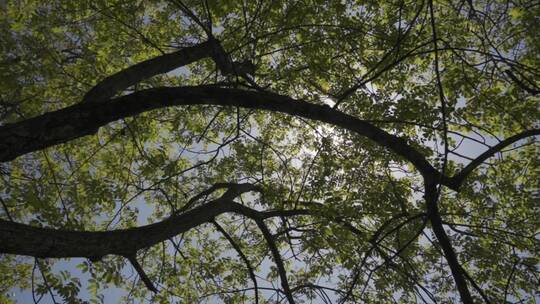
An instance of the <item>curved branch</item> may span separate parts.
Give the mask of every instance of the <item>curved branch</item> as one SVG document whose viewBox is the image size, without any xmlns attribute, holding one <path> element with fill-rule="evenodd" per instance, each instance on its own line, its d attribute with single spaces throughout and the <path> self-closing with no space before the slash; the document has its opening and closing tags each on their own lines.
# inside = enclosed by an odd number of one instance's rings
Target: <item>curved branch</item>
<svg viewBox="0 0 540 304">
<path fill-rule="evenodd" d="M 141 249 L 149 247 L 204 223 L 213 222 L 217 229 L 222 232 L 245 261 L 257 291 L 257 283 L 253 269 L 246 257 L 228 234 L 215 222 L 214 217 L 227 212 L 232 212 L 243 215 L 254 220 L 260 229 L 272 253 L 280 275 L 284 292 L 291 304 L 295 303 L 287 279 L 284 265 L 272 235 L 265 224 L 264 219 L 277 216 L 285 216 L 306 215 L 311 213 L 309 209 L 258 211 L 231 200 L 237 196 L 248 191 L 261 191 L 258 186 L 250 184 L 220 183 L 211 188 L 224 187 L 229 188 L 220 198 L 181 214 L 173 216 L 161 222 L 135 228 L 99 232 L 58 230 L 47 228 L 33 227 L 29 225 L 0 220 L 0 253 L 25 255 L 43 258 L 87 257 L 94 261 L 100 260 L 103 256 L 111 254 L 124 256 L 129 260 L 147 287 L 157 294 L 157 290 L 136 259 L 136 252 Z"/>
<path fill-rule="evenodd" d="M 187 47 L 173 53 L 163 55 L 149 59 L 131 66 L 112 75 L 107 77 L 94 86 L 91 90 L 87 92 L 83 98 L 83 102 L 99 102 L 107 100 L 131 86 L 156 75 L 166 73 L 204 58 L 212 56 L 214 52 L 216 41 L 212 40 L 201 43 L 191 47 Z"/>
<path fill-rule="evenodd" d="M 448 182 L 452 185 L 451 189 L 459 189 L 459 188 L 470 173 L 483 163 L 486 160 L 494 155 L 499 152 L 506 147 L 520 140 L 530 137 L 540 135 L 540 129 L 532 129 L 514 135 L 505 139 L 496 145 L 490 148 L 486 151 L 477 157 L 460 171 L 459 173 L 450 178 L 449 178 Z"/>
<path fill-rule="evenodd" d="M 181 214 L 173 216 L 160 222 L 144 226 L 134 228 L 95 232 L 87 231 L 70 231 L 57 229 L 34 227 L 29 225 L 0 220 L 0 253 L 23 255 L 46 258 L 87 257 L 94 261 L 98 260 L 102 257 L 110 254 L 124 256 L 131 256 L 139 250 L 156 244 L 205 223 L 212 222 L 216 216 L 230 212 L 240 214 L 250 218 L 262 219 L 277 216 L 292 216 L 309 214 L 309 210 L 276 210 L 263 212 L 255 210 L 230 200 L 225 200 L 220 198 Z"/>
<path fill-rule="evenodd" d="M 83 102 L 103 102 L 113 97 L 117 94 L 142 81 L 157 75 L 166 73 L 200 60 L 206 58 L 211 57 L 220 71 L 225 75 L 231 74 L 236 72 L 241 74 L 250 69 L 249 62 L 233 62 L 218 40 L 213 37 L 210 32 L 208 41 L 193 46 L 184 48 L 172 53 L 161 55 L 130 66 L 104 79 L 97 84 L 86 93 L 83 98 Z"/>
<path fill-rule="evenodd" d="M 174 106 L 189 105 L 204 105 L 231 106 L 279 112 L 331 124 L 348 130 L 368 138 L 380 145 L 387 148 L 412 163 L 424 177 L 435 178 L 452 189 L 452 184 L 448 183 L 448 177 L 441 178 L 440 174 L 426 159 L 421 153 L 410 145 L 407 140 L 389 133 L 367 122 L 324 105 L 318 105 L 276 94 L 233 89 L 221 88 L 210 86 L 198 86 L 194 87 L 156 88 L 141 91 L 114 99 L 102 104 L 98 107 L 87 103 L 78 104 L 16 123 L 0 126 L 0 162 L 10 161 L 21 155 L 58 144 L 67 142 L 76 138 L 95 133 L 98 128 L 118 119 L 136 115 L 150 110 Z"/>
</svg>

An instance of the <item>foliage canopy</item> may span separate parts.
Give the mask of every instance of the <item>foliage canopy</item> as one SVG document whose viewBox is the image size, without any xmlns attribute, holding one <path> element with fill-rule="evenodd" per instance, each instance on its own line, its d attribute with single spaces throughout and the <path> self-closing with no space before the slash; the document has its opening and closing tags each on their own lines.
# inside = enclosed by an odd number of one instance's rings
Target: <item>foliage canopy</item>
<svg viewBox="0 0 540 304">
<path fill-rule="evenodd" d="M 261 303 L 398 303 L 505 302 L 535 303 L 539 281 L 539 161 L 540 5 L 533 1 L 316 1 L 119 1 L 27 1 L 2 1 L 0 17 L 1 64 L 0 99 L 0 282 L 0 301 L 11 303 L 11 288 L 31 289 L 36 302 L 42 297 L 73 303 L 103 303 L 107 288 L 124 288 L 123 301 Z M 82 274 L 59 270 L 62 259 L 74 258 Z"/>
</svg>

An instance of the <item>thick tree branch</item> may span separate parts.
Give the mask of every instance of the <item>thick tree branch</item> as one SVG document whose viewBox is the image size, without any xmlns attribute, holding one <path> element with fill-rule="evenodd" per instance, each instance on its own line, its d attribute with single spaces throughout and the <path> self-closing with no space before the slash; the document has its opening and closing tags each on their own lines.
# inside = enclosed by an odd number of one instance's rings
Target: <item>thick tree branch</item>
<svg viewBox="0 0 540 304">
<path fill-rule="evenodd" d="M 214 46 L 218 41 L 212 40 L 190 47 L 184 48 L 173 53 L 163 55 L 138 63 L 108 77 L 107 77 L 94 86 L 91 90 L 87 92 L 83 98 L 83 102 L 98 102 L 107 100 L 111 98 L 115 95 L 136 84 L 144 80 L 160 74 L 166 73 L 204 58 L 212 56 L 215 52 Z"/>
<path fill-rule="evenodd" d="M 469 290 L 464 273 L 462 272 L 462 268 L 457 258 L 457 256 L 451 244 L 450 240 L 443 227 L 442 220 L 439 213 L 438 206 L 438 193 L 436 183 L 429 181 L 425 181 L 425 198 L 427 210 L 427 215 L 431 223 L 434 232 L 441 247 L 452 274 L 461 298 L 462 302 L 466 304 L 472 304 L 474 303 Z"/>
<path fill-rule="evenodd" d="M 184 48 L 173 53 L 161 55 L 136 64 L 107 77 L 94 86 L 91 90 L 87 92 L 83 98 L 83 102 L 103 102 L 113 97 L 117 94 L 142 81 L 157 75 L 166 73 L 208 57 L 212 58 L 223 75 L 238 74 L 245 76 L 246 73 L 252 72 L 253 68 L 250 61 L 242 62 L 234 62 L 230 59 L 228 54 L 223 48 L 220 42 L 211 35 L 207 41 L 190 47 Z"/>
<path fill-rule="evenodd" d="M 466 166 L 457 174 L 452 177 L 448 181 L 452 186 L 451 188 L 455 189 L 459 189 L 459 188 L 470 173 L 483 163 L 486 160 L 494 155 L 499 152 L 506 147 L 520 140 L 530 137 L 540 135 L 540 129 L 532 129 L 517 134 L 507 138 L 496 145 L 490 148 L 476 158 Z"/>
<path fill-rule="evenodd" d="M 57 230 L 48 228 L 41 228 L 23 224 L 0 220 L 0 253 L 34 256 L 41 258 L 87 257 L 94 261 L 100 260 L 103 256 L 111 254 L 124 256 L 129 260 L 147 287 L 152 291 L 158 293 L 157 289 L 136 260 L 136 252 L 141 249 L 149 247 L 204 223 L 212 222 L 217 228 L 228 239 L 247 265 L 251 277 L 257 290 L 257 283 L 254 272 L 247 258 L 222 227 L 217 224 L 214 219 L 218 215 L 228 212 L 238 213 L 254 220 L 262 232 L 273 255 L 280 274 L 284 291 L 290 302 L 294 303 L 287 279 L 283 262 L 270 232 L 264 223 L 264 219 L 277 216 L 290 216 L 311 214 L 308 209 L 287 210 L 258 211 L 233 201 L 234 198 L 243 193 L 251 191 L 260 191 L 258 186 L 250 184 L 220 183 L 209 189 L 224 188 L 229 188 L 220 198 L 179 215 L 175 215 L 161 222 L 136 228 L 99 232 Z M 258 303 L 258 293 L 256 299 Z"/>
<path fill-rule="evenodd" d="M 96 129 L 118 119 L 136 115 L 150 110 L 173 106 L 192 105 L 204 105 L 231 106 L 272 111 L 324 122 L 346 129 L 368 138 L 411 162 L 424 177 L 436 178 L 449 187 L 453 188 L 446 177 L 441 178 L 439 173 L 425 158 L 422 154 L 411 146 L 405 139 L 392 135 L 381 129 L 367 122 L 324 105 L 318 105 L 276 94 L 233 89 L 221 88 L 210 86 L 199 86 L 195 87 L 157 88 L 140 91 L 114 99 L 102 104 L 98 107 L 88 103 L 78 104 L 16 123 L 0 126 L 0 161 L 9 161 L 21 155 L 58 144 L 67 142 L 73 139 L 94 133 Z"/>
<path fill-rule="evenodd" d="M 96 232 L 84 231 L 73 231 L 35 227 L 29 225 L 0 220 L 0 253 L 23 255 L 46 258 L 88 257 L 95 261 L 109 254 L 124 256 L 131 256 L 139 250 L 166 240 L 176 235 L 187 231 L 202 224 L 212 222 L 215 217 L 224 213 L 232 212 L 251 218 L 262 219 L 277 216 L 291 216 L 309 214 L 309 210 L 277 210 L 261 212 L 232 201 L 224 200 L 220 198 L 181 214 L 173 216 L 160 222 L 135 228 Z"/>
</svg>

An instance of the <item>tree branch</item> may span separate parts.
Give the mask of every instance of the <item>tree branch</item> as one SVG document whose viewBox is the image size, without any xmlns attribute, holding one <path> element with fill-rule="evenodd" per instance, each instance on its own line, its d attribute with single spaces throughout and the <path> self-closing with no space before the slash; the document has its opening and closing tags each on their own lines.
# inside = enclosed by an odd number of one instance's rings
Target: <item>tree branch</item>
<svg viewBox="0 0 540 304">
<path fill-rule="evenodd" d="M 452 274 L 461 298 L 462 302 L 466 304 L 472 304 L 474 303 L 467 285 L 466 279 L 448 236 L 443 227 L 442 220 L 439 213 L 438 206 L 438 193 L 436 183 L 429 181 L 425 181 L 425 198 L 427 210 L 427 215 L 431 223 L 434 232 L 441 247 Z"/>
<path fill-rule="evenodd" d="M 292 216 L 310 214 L 309 210 L 302 209 L 296 210 L 283 210 L 259 211 L 235 202 L 220 198 L 181 214 L 173 216 L 160 222 L 144 226 L 134 228 L 95 232 L 85 231 L 74 231 L 36 227 L 24 224 L 0 220 L 0 253 L 23 255 L 44 258 L 87 257 L 95 261 L 109 254 L 124 256 L 131 256 L 139 250 L 156 244 L 205 223 L 212 222 L 215 217 L 222 214 L 232 212 L 251 218 L 261 219 L 278 216 Z"/>
<path fill-rule="evenodd" d="M 131 255 L 132 256 L 127 256 L 127 258 L 133 266 L 148 289 L 155 293 L 158 293 L 158 291 L 151 280 L 149 279 L 141 265 L 138 262 L 135 256 Z"/>
<path fill-rule="evenodd" d="M 458 173 L 449 179 L 448 182 L 452 185 L 451 189 L 459 189 L 462 184 L 469 174 L 479 166 L 486 160 L 494 155 L 499 152 L 506 147 L 520 140 L 530 137 L 540 135 L 540 129 L 532 129 L 519 133 L 507 138 L 496 145 L 490 148 L 486 151 L 477 157 L 471 162 L 466 166 Z"/>
<path fill-rule="evenodd" d="M 178 214 L 185 212 L 187 210 L 200 199 L 207 196 L 220 189 L 228 189 L 222 196 L 222 198 L 231 199 L 231 200 L 243 193 L 252 191 L 261 192 L 260 187 L 252 184 L 246 183 L 242 184 L 234 183 L 215 183 L 214 185 L 191 198 L 183 207 L 176 212 Z"/>
<path fill-rule="evenodd" d="M 487 296 L 483 291 L 481 288 L 475 281 L 468 273 L 465 269 L 461 268 L 461 270 L 465 276 L 468 281 L 470 282 L 473 287 L 481 296 L 485 303 L 486 303 L 490 304 L 491 302 Z"/>
<path fill-rule="evenodd" d="M 209 41 L 190 47 L 184 48 L 173 53 L 163 55 L 138 63 L 112 75 L 107 77 L 94 86 L 91 90 L 87 92 L 83 98 L 83 102 L 101 102 L 109 99 L 131 86 L 156 75 L 166 73 L 204 58 L 212 56 L 215 52 L 214 48 L 215 40 Z"/>
<path fill-rule="evenodd" d="M 514 75 L 514 73 L 510 70 L 506 70 L 505 73 L 521 88 L 532 95 L 536 95 L 540 94 L 540 90 L 535 88 L 532 88 L 530 87 Z"/>
<path fill-rule="evenodd" d="M 7 206 L 7 205 L 2 197 L 0 195 L 0 202 L 8 219 L 8 220 L 13 222 L 14 221 L 11 215 L 8 207 Z"/>
<path fill-rule="evenodd" d="M 434 69 L 436 77 L 436 81 L 438 92 L 438 96 L 440 101 L 441 107 L 441 120 L 443 132 L 444 155 L 442 163 L 442 168 L 440 169 L 441 177 L 445 175 L 448 159 L 448 131 L 446 109 L 446 100 L 442 83 L 440 70 L 439 63 L 438 40 L 437 35 L 435 18 L 433 1 L 429 0 L 428 4 L 430 15 L 430 19 L 432 31 L 432 35 L 434 47 Z M 441 188 L 439 187 L 437 196 L 440 194 Z"/>
<path fill-rule="evenodd" d="M 244 262 L 248 271 L 250 277 L 254 285 L 255 301 L 256 304 L 259 304 L 258 285 L 257 280 L 255 275 L 254 268 L 252 267 L 250 262 L 246 255 L 245 255 L 240 247 L 221 225 L 219 225 L 216 221 L 212 221 L 217 230 L 225 237 L 241 258 Z"/>
<path fill-rule="evenodd" d="M 250 79 L 246 75 L 254 72 L 254 67 L 250 61 L 240 62 L 233 62 L 218 40 L 214 38 L 210 31 L 208 34 L 208 41 L 193 46 L 184 48 L 173 53 L 161 55 L 136 64 L 107 77 L 98 83 L 84 95 L 83 102 L 102 102 L 111 98 L 130 87 L 142 81 L 157 75 L 166 73 L 189 64 L 200 60 L 204 58 L 211 57 L 223 75 L 238 74 L 244 77 L 249 83 Z"/>
<path fill-rule="evenodd" d="M 400 46 L 407 38 L 409 34 L 414 27 L 419 16 L 423 9 L 424 3 L 423 1 L 410 22 L 408 22 L 408 26 L 405 33 L 399 35 L 396 41 L 390 50 L 383 55 L 380 60 L 363 75 L 358 83 L 347 89 L 337 96 L 337 99 L 333 107 L 336 108 L 347 98 L 353 94 L 367 83 L 374 80 L 384 72 L 393 67 L 403 60 L 405 57 L 398 58 L 393 61 L 386 66 L 382 68 L 377 72 L 376 71 L 382 63 L 384 63 L 394 52 L 397 56 L 399 54 Z M 371 74 L 375 74 L 374 75 L 370 77 Z"/>
<path fill-rule="evenodd" d="M 144 90 L 101 103 L 99 108 L 87 103 L 78 104 L 16 123 L 0 126 L 0 162 L 10 161 L 21 155 L 75 139 L 95 132 L 99 127 L 104 126 L 113 121 L 156 109 L 174 106 L 189 105 L 204 105 L 231 106 L 279 112 L 327 123 L 343 128 L 368 138 L 380 145 L 389 149 L 412 163 L 424 177 L 435 177 L 443 183 L 453 189 L 453 184 L 448 183 L 448 178 L 440 177 L 440 173 L 427 161 L 423 155 L 409 144 L 406 139 L 392 135 L 381 129 L 367 122 L 324 105 L 318 105 L 276 94 L 233 89 L 221 88 L 210 86 L 198 86 L 194 87 L 157 88 Z"/>
<path fill-rule="evenodd" d="M 278 248 L 275 243 L 272 235 L 268 229 L 262 218 L 254 218 L 257 225 L 261 231 L 264 237 L 271 252 L 279 274 L 284 293 L 288 300 L 290 304 L 296 304 L 294 299 L 288 282 L 286 270 Z"/>
</svg>

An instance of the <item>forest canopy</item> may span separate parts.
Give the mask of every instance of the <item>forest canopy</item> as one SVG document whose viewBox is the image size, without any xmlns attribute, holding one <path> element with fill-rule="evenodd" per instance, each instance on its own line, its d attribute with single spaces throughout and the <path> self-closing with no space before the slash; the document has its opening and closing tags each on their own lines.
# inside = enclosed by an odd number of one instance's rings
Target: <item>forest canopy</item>
<svg viewBox="0 0 540 304">
<path fill-rule="evenodd" d="M 22 303 L 22 294 L 35 303 L 436 303 L 537 303 L 540 280 L 540 154 L 540 4 L 536 1 L 471 0 L 429 1 L 280 0 L 58 1 L 0 1 L 0 303 Z"/>
</svg>

